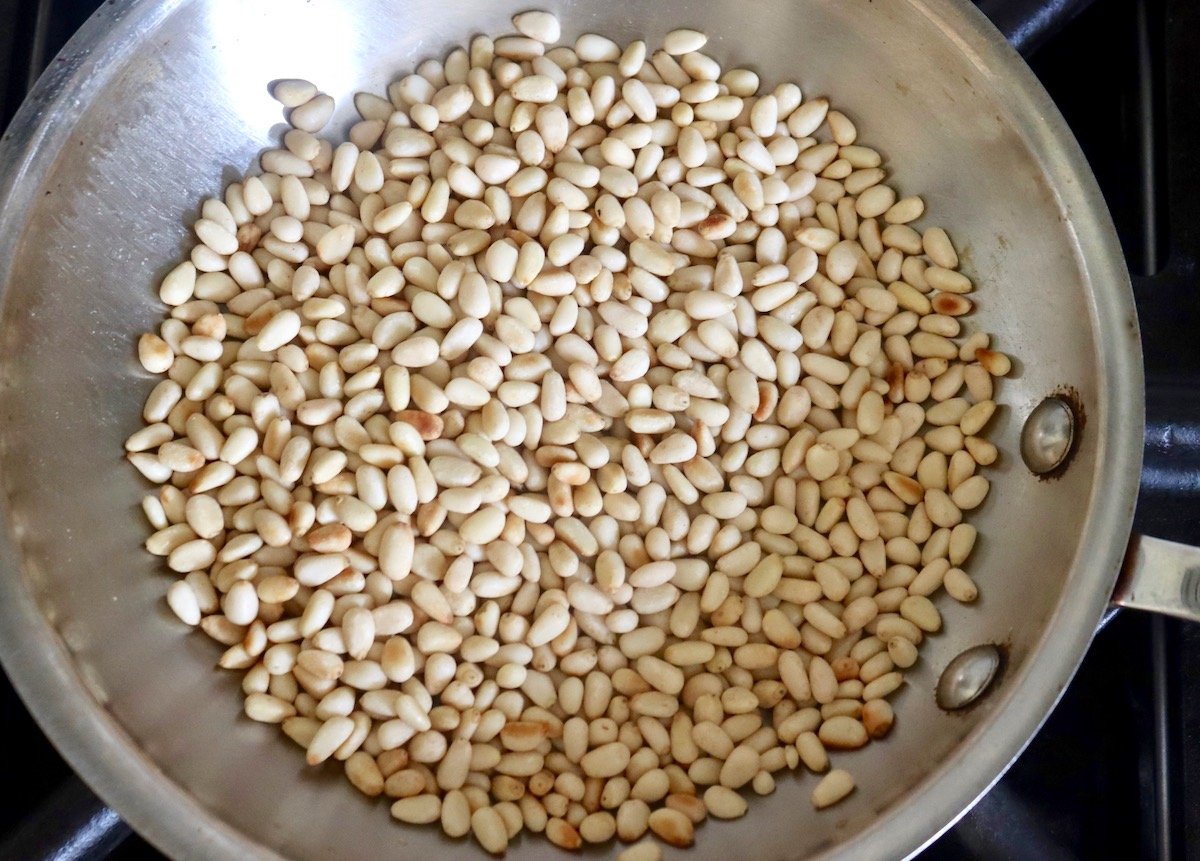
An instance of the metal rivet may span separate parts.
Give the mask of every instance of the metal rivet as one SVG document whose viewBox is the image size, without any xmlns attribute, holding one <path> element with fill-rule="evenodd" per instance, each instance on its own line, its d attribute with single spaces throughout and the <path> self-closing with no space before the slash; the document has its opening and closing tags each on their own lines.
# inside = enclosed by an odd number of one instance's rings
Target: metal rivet
<svg viewBox="0 0 1200 861">
<path fill-rule="evenodd" d="M 1023 460 L 1030 471 L 1037 475 L 1048 473 L 1063 463 L 1071 450 L 1075 431 L 1075 416 L 1070 405 L 1061 397 L 1051 396 L 1045 399 L 1031 412 L 1022 429 L 1020 449 Z"/>
<path fill-rule="evenodd" d="M 983 644 L 965 650 L 949 662 L 938 681 L 935 693 L 936 702 L 940 708 L 947 710 L 961 709 L 972 703 L 984 693 L 994 679 L 1001 664 L 1001 653 L 995 645 Z"/>
</svg>

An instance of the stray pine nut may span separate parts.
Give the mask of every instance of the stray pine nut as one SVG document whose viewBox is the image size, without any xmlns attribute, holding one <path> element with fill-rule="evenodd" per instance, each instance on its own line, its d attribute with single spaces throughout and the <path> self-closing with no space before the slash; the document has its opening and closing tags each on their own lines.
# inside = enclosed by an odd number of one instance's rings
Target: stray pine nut
<svg viewBox="0 0 1200 861">
<path fill-rule="evenodd" d="M 847 771 L 840 769 L 834 769 L 824 776 L 813 790 L 812 795 L 812 802 L 815 808 L 823 809 L 839 802 L 852 792 L 855 786 L 853 778 Z"/>
<path fill-rule="evenodd" d="M 617 857 L 617 861 L 661 861 L 662 855 L 662 851 L 658 844 L 650 841 L 646 841 L 627 848 L 620 852 Z"/>
</svg>

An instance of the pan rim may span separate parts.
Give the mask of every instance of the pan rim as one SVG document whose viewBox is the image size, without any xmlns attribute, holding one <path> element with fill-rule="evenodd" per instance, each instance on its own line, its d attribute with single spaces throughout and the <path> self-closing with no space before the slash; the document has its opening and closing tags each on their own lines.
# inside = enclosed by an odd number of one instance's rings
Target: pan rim
<svg viewBox="0 0 1200 861">
<path fill-rule="evenodd" d="M 1099 445 L 1085 525 L 1061 598 L 1038 644 L 994 711 L 936 770 L 847 841 L 814 856 L 826 860 L 911 856 L 944 832 L 999 779 L 1046 719 L 1077 669 L 1111 595 L 1131 527 L 1141 465 L 1144 412 L 1141 351 L 1132 291 L 1113 224 L 1091 171 L 1062 116 L 1028 67 L 985 17 L 966 0 L 906 0 L 990 74 L 1010 82 L 997 99 L 1024 124 L 1018 129 L 1055 183 L 1060 207 L 1071 216 L 1078 246 L 1089 251 L 1079 262 L 1089 293 L 1091 323 L 1105 349 L 1095 350 L 1101 386 L 1093 423 Z M 282 859 L 281 855 L 224 822 L 185 789 L 165 776 L 91 692 L 59 634 L 44 616 L 21 571 L 5 499 L 0 510 L 0 661 L 40 725 L 80 776 L 154 845 L 175 857 Z M 78 31 L 31 92 L 0 143 L 0 304 L 4 299 L 20 221 L 29 199 L 94 94 L 121 68 L 115 62 L 188 0 L 110 0 Z"/>
</svg>

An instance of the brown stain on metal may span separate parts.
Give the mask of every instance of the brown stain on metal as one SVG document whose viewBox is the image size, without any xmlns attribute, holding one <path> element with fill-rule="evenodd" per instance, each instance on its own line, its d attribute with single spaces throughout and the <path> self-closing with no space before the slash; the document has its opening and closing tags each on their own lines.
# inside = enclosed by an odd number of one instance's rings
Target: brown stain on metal
<svg viewBox="0 0 1200 861">
<path fill-rule="evenodd" d="M 1087 423 L 1087 416 L 1082 396 L 1075 387 L 1063 384 L 1053 391 L 1050 396 L 1057 398 L 1067 405 L 1074 418 L 1074 424 L 1070 448 L 1059 464 L 1047 472 L 1035 476 L 1037 480 L 1043 482 L 1056 480 L 1063 476 L 1069 468 L 1074 459 Z"/>
</svg>

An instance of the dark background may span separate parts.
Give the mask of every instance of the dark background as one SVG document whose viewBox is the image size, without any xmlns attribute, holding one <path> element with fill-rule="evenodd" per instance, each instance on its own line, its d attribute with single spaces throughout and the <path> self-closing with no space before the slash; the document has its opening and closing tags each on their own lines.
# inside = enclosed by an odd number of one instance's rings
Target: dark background
<svg viewBox="0 0 1200 861">
<path fill-rule="evenodd" d="M 1137 527 L 1156 536 L 1200 544 L 1200 298 L 1197 263 L 1200 253 L 1200 62 L 1200 2 L 1187 0 L 979 0 L 981 6 L 1024 52 L 1079 139 L 1106 196 L 1132 273 L 1145 345 L 1148 410 L 1146 466 Z M 920 856 L 928 861 L 959 859 L 1152 859 L 1200 861 L 1200 626 L 1123 611 L 1099 633 L 1084 665 L 1043 729 L 1002 781 L 960 823 Z M 0 729 L 6 742 L 0 783 L 12 791 L 0 807 L 0 861 L 99 859 L 104 854 L 61 847 L 61 834 L 97 812 L 27 713 L 5 678 L 0 680 Z M 0 124 L 7 124 L 37 74 L 98 4 L 93 0 L 0 0 Z M 126 861 L 164 857 L 132 835 L 106 857 Z M 35 822 L 42 846 L 11 835 Z M 100 816 L 99 831 L 119 838 Z"/>
</svg>

